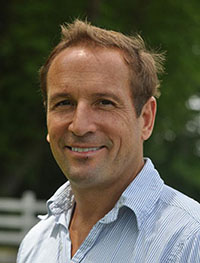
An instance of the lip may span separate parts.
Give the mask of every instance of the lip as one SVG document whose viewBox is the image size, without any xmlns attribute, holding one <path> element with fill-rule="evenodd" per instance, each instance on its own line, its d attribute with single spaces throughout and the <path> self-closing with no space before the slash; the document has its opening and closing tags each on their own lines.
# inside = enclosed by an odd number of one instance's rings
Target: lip
<svg viewBox="0 0 200 263">
<path fill-rule="evenodd" d="M 74 146 L 65 146 L 65 150 L 66 148 L 68 152 L 69 153 L 74 156 L 81 157 L 87 157 L 92 156 L 102 151 L 105 147 L 106 146 L 93 146 L 89 145 L 85 146 L 72 145 Z"/>
</svg>

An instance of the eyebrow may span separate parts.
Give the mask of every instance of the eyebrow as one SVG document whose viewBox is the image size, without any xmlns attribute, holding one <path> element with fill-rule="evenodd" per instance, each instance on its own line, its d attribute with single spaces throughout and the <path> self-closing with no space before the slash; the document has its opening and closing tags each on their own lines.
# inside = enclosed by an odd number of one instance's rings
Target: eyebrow
<svg viewBox="0 0 200 263">
<path fill-rule="evenodd" d="M 69 93 L 63 92 L 59 92 L 54 94 L 49 98 L 49 102 L 51 103 L 59 99 L 66 98 L 71 98 L 72 97 Z"/>
<path fill-rule="evenodd" d="M 119 103 L 121 103 L 121 101 L 120 97 L 113 93 L 109 92 L 104 92 L 100 93 L 102 92 L 98 92 L 93 94 L 92 93 L 92 97 L 97 98 L 102 97 L 107 98 L 111 98 L 118 102 Z"/>
<path fill-rule="evenodd" d="M 91 97 L 94 99 L 101 98 L 111 98 L 115 100 L 116 102 L 121 103 L 123 102 L 121 101 L 120 97 L 113 93 L 109 92 L 97 92 L 92 94 L 91 93 Z M 53 94 L 49 99 L 49 103 L 51 103 L 59 99 L 66 98 L 70 98 L 74 97 L 69 93 L 65 92 L 60 92 Z"/>
</svg>

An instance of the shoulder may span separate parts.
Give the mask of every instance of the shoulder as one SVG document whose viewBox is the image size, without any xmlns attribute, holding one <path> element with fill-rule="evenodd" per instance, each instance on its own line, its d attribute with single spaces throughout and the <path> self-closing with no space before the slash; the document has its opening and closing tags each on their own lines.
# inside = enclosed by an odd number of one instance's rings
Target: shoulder
<svg viewBox="0 0 200 263">
<path fill-rule="evenodd" d="M 200 204 L 195 200 L 172 188 L 168 186 L 164 185 L 162 193 L 159 200 L 158 209 L 160 215 L 159 219 L 160 223 L 160 230 L 163 230 L 165 234 L 166 239 L 168 235 L 168 241 L 169 241 L 168 245 L 174 247 L 174 256 L 185 252 L 182 252 L 187 250 L 189 246 L 198 246 L 200 239 Z"/>
<path fill-rule="evenodd" d="M 29 263 L 38 262 L 34 260 L 37 258 L 38 252 L 42 247 L 46 246 L 46 250 L 50 244 L 49 240 L 50 240 L 53 230 L 55 226 L 55 217 L 51 216 L 47 218 L 42 220 L 31 229 L 24 238 L 22 242 L 21 243 L 18 253 L 17 259 L 17 263 Z"/>
<path fill-rule="evenodd" d="M 22 242 L 20 246 L 17 259 L 17 263 L 28 263 L 49 262 L 47 263 L 57 262 L 57 258 L 58 252 L 60 248 L 60 240 L 59 235 L 60 231 L 60 227 L 62 224 L 65 225 L 65 213 L 68 213 L 72 207 L 74 198 L 71 189 L 69 182 L 67 182 L 59 188 L 53 196 L 47 201 L 48 215 L 40 217 L 41 221 L 32 228 L 25 237 Z"/>
<path fill-rule="evenodd" d="M 200 246 L 200 204 L 191 198 L 168 186 L 164 185 L 159 197 L 154 207 L 142 226 L 141 237 L 144 240 L 151 240 L 150 243 L 143 242 L 148 246 L 146 249 L 151 252 L 156 249 L 160 253 L 156 253 L 160 256 L 162 262 L 189 262 L 187 263 L 199 262 L 200 252 L 199 248 Z"/>
<path fill-rule="evenodd" d="M 200 226 L 200 203 L 180 192 L 166 185 L 164 185 L 160 200 L 165 207 L 171 212 L 173 211 L 175 215 L 186 219 Z"/>
<path fill-rule="evenodd" d="M 47 216 L 42 216 L 42 219 L 33 227 L 30 230 L 24 238 L 23 242 L 25 242 L 31 240 L 33 237 L 35 241 L 45 238 L 49 235 L 50 235 L 55 222 L 55 218 L 54 216 L 50 216 L 46 215 Z"/>
<path fill-rule="evenodd" d="M 172 262 L 185 262 L 189 263 L 200 262 L 200 229 L 198 229 L 194 232 L 191 232 L 193 233 L 187 235 L 187 237 L 176 245 L 169 256 L 169 260 L 172 260 Z"/>
</svg>

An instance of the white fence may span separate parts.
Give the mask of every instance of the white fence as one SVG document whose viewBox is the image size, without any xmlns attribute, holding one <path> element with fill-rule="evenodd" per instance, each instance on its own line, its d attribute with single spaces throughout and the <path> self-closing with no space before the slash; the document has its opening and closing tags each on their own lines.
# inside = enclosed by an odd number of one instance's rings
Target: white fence
<svg viewBox="0 0 200 263">
<path fill-rule="evenodd" d="M 20 243 L 24 236 L 32 226 L 36 224 L 38 220 L 36 216 L 39 214 L 46 214 L 46 208 L 45 201 L 40 200 L 36 200 L 34 193 L 30 191 L 24 193 L 21 199 L 5 198 L 0 198 L 0 257 L 0 263 L 10 263 L 15 262 L 12 255 L 9 255 L 9 251 L 8 247 L 15 247 L 15 251 L 17 249 Z M 6 251 L 5 249 L 6 246 Z"/>
</svg>

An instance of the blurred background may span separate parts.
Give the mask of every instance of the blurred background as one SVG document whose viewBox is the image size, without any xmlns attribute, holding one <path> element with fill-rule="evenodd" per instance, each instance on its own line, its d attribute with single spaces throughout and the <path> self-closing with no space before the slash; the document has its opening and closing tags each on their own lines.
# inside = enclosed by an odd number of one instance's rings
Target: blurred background
<svg viewBox="0 0 200 263">
<path fill-rule="evenodd" d="M 200 201 L 200 0 L 194 0 L 108 0 L 75 0 L 46 1 L 36 0 L 15 0 L 5 1 L 1 0 L 0 35 L 0 111 L 1 115 L 0 120 L 0 174 L 1 178 L 0 189 L 0 226 L 1 252 L 0 263 L 15 262 L 17 248 L 22 237 L 27 230 L 35 222 L 34 215 L 44 207 L 44 200 L 37 209 L 33 192 L 38 199 L 47 200 L 55 191 L 66 180 L 53 158 L 46 140 L 46 128 L 45 111 L 43 107 L 39 86 L 38 72 L 51 50 L 58 42 L 60 38 L 60 25 L 66 22 L 70 22 L 77 18 L 83 19 L 87 18 L 95 25 L 105 28 L 120 31 L 126 34 L 141 34 L 148 46 L 161 51 L 166 51 L 166 72 L 162 77 L 161 96 L 158 102 L 158 113 L 153 135 L 145 144 L 145 156 L 151 157 L 156 167 L 167 184 Z M 23 196 L 23 201 L 15 201 Z M 27 190 L 33 191 L 22 195 Z M 20 209 L 26 209 L 25 213 Z M 7 198 L 18 198 L 13 200 Z M 29 209 L 30 214 L 26 214 Z"/>
<path fill-rule="evenodd" d="M 200 201 L 200 4 L 199 0 L 156 0 L 109 0 L 78 0 L 74 1 L 64 0 L 57 1 L 25 0 L 15 0 L 11 1 L 1 1 L 0 42 L 0 53 L 1 73 L 0 80 L 0 110 L 1 114 L 0 147 L 0 173 L 1 177 L 0 196 L 21 197 L 23 192 L 28 189 L 33 190 L 39 199 L 48 199 L 61 184 L 65 182 L 65 178 L 54 161 L 46 140 L 46 120 L 39 87 L 38 71 L 50 51 L 58 42 L 60 38 L 60 24 L 71 21 L 75 18 L 85 19 L 86 17 L 95 25 L 105 28 L 120 31 L 126 34 L 138 33 L 142 35 L 148 46 L 161 51 L 167 51 L 166 55 L 167 59 L 165 64 L 166 72 L 162 77 L 161 96 L 158 102 L 158 113 L 154 133 L 149 141 L 145 145 L 145 156 L 151 157 L 165 182 L 199 201 Z"/>
</svg>

